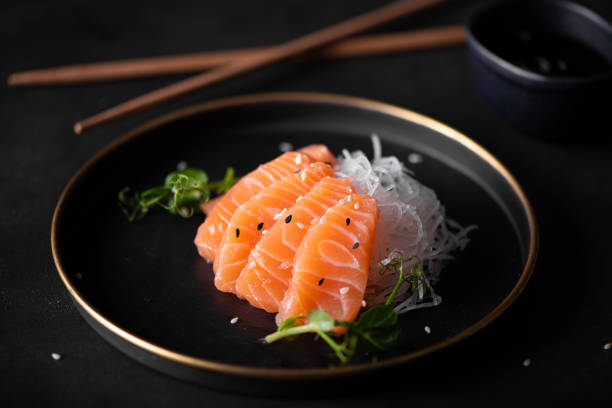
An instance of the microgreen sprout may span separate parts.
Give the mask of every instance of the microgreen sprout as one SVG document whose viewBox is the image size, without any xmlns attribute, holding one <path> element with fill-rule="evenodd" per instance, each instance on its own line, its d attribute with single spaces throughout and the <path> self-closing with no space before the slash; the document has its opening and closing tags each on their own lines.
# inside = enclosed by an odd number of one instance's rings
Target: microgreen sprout
<svg viewBox="0 0 612 408">
<path fill-rule="evenodd" d="M 298 335 L 306 333 L 316 333 L 332 348 L 342 365 L 348 363 L 357 350 L 369 352 L 379 352 L 391 349 L 396 345 L 400 331 L 397 327 L 398 316 L 391 306 L 392 302 L 403 282 L 409 284 L 412 291 L 424 291 L 423 287 L 430 288 L 423 274 L 422 263 L 419 257 L 411 256 L 405 260 L 400 252 L 394 252 L 387 263 L 381 265 L 381 273 L 394 272 L 398 273 L 398 279 L 396 285 L 384 304 L 375 305 L 361 313 L 356 321 L 350 322 L 339 320 L 334 320 L 329 313 L 323 310 L 315 309 L 310 312 L 306 321 L 300 325 L 303 320 L 303 316 L 290 317 L 280 324 L 277 331 L 265 337 L 265 343 L 271 343 L 284 338 L 293 338 Z M 404 273 L 404 262 L 412 263 L 408 275 Z M 347 328 L 333 331 L 334 327 L 344 327 Z M 343 334 L 337 334 L 343 330 L 345 330 Z M 342 340 L 338 342 L 333 338 Z"/>
<path fill-rule="evenodd" d="M 222 194 L 228 191 L 238 180 L 235 176 L 233 167 L 228 167 L 222 180 L 210 182 L 207 174 L 203 170 L 191 168 L 175 171 L 167 175 L 163 185 L 149 189 L 141 193 L 135 192 L 128 187 L 121 190 L 118 195 L 119 205 L 130 222 L 142 219 L 153 206 L 159 206 L 176 215 L 187 218 L 200 211 L 200 204 L 210 201 L 211 193 Z"/>
</svg>

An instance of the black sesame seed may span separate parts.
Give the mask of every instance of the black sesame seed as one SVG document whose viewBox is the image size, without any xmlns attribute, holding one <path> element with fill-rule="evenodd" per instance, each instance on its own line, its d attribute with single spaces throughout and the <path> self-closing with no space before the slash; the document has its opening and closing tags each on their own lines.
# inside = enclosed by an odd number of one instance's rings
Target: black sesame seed
<svg viewBox="0 0 612 408">
<path fill-rule="evenodd" d="M 317 285 L 318 283 L 318 286 L 321 286 L 323 283 L 324 282 L 324 278 L 322 278 L 318 281 Z"/>
<path fill-rule="evenodd" d="M 359 243 L 357 242 L 354 243 L 352 248 L 355 249 L 359 247 Z"/>
<path fill-rule="evenodd" d="M 261 230 L 263 227 L 264 223 L 262 222 L 257 225 L 257 230 Z"/>
<path fill-rule="evenodd" d="M 240 234 L 240 232 L 239 228 L 236 228 L 235 232 L 236 238 L 238 238 Z"/>
<path fill-rule="evenodd" d="M 347 226 L 350 225 L 351 220 L 349 219 L 351 218 L 346 218 L 346 224 Z"/>
<path fill-rule="evenodd" d="M 302 169 L 298 169 L 294 171 L 294 174 L 296 174 L 300 172 L 301 170 Z"/>
<path fill-rule="evenodd" d="M 328 161 L 325 162 L 323 162 L 331 167 L 332 165 L 332 163 Z"/>
<path fill-rule="evenodd" d="M 292 215 L 291 214 L 289 215 L 285 218 L 285 223 L 287 223 L 291 222 L 292 218 Z"/>
</svg>

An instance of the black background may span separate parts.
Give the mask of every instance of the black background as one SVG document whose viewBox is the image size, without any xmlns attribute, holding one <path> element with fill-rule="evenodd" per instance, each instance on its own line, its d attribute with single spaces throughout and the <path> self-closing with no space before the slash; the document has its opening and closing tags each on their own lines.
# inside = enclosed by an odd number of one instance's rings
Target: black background
<svg viewBox="0 0 612 408">
<path fill-rule="evenodd" d="M 142 114 L 76 136 L 72 131 L 73 122 L 140 94 L 175 81 L 178 77 L 155 78 L 87 85 L 14 89 L 4 86 L 0 94 L 0 209 L 0 405 L 140 406 L 163 405 L 190 406 L 251 404 L 257 406 L 372 406 L 383 402 L 432 406 L 549 404 L 576 401 L 612 402 L 612 351 L 603 351 L 603 344 L 612 341 L 612 263 L 609 252 L 611 223 L 607 210 L 612 207 L 612 167 L 610 143 L 590 144 L 579 134 L 570 142 L 545 142 L 527 137 L 508 128 L 487 105 L 471 80 L 464 47 L 344 60 L 278 65 L 195 93 Z M 324 91 L 367 97 L 403 106 L 433 117 L 467 134 L 499 158 L 520 181 L 536 210 L 542 234 L 541 250 L 535 273 L 523 295 L 503 316 L 474 337 L 391 375 L 386 386 L 341 390 L 342 395 L 308 400 L 309 388 L 295 398 L 269 399 L 216 391 L 181 382 L 140 365 L 108 344 L 87 325 L 74 308 L 53 264 L 49 241 L 52 213 L 63 187 L 80 166 L 101 147 L 138 124 L 176 108 L 223 96 L 274 90 Z M 380 0 L 308 1 L 227 1 L 176 2 L 20 2 L 0 6 L 1 78 L 15 71 L 65 64 L 272 44 L 287 40 L 376 7 Z M 385 27 L 385 31 L 464 22 L 472 11 L 486 1 L 455 1 Z M 580 1 L 612 21 L 612 3 L 605 0 Z M 61 361 L 51 359 L 52 351 L 64 355 Z M 532 358 L 531 367 L 522 367 L 525 358 Z"/>
</svg>

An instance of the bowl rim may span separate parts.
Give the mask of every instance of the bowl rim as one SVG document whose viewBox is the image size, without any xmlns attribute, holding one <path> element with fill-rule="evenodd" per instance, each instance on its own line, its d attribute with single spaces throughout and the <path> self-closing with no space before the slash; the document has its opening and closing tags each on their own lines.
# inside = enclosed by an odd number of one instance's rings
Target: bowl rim
<svg viewBox="0 0 612 408">
<path fill-rule="evenodd" d="M 492 5 L 485 5 L 476 10 L 468 19 L 466 23 L 466 36 L 468 47 L 473 53 L 481 57 L 480 60 L 488 67 L 504 78 L 526 86 L 548 89 L 566 89 L 592 85 L 612 78 L 612 63 L 609 71 L 589 76 L 578 76 L 558 77 L 542 75 L 519 67 L 506 60 L 489 50 L 477 37 L 473 29 L 476 22 L 485 15 L 495 10 L 518 5 L 525 7 L 556 7 L 578 16 L 605 31 L 609 35 L 612 43 L 612 25 L 606 20 L 592 10 L 580 4 L 566 0 L 542 0 L 538 1 L 528 0 L 513 0 L 499 2 Z"/>
</svg>

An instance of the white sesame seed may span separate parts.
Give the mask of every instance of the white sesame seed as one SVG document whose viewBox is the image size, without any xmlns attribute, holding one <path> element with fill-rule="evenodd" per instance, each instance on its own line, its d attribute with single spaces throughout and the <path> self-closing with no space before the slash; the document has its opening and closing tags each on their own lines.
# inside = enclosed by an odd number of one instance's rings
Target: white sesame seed
<svg viewBox="0 0 612 408">
<path fill-rule="evenodd" d="M 281 152 L 285 153 L 293 150 L 293 146 L 291 143 L 285 142 L 281 142 L 278 147 Z"/>
<path fill-rule="evenodd" d="M 344 287 L 339 290 L 339 291 L 341 295 L 345 295 L 349 291 L 349 287 Z"/>
<path fill-rule="evenodd" d="M 302 162 L 302 155 L 300 154 L 298 154 L 295 159 L 295 163 L 296 165 L 300 165 Z"/>
<path fill-rule="evenodd" d="M 423 157 L 420 154 L 416 153 L 410 153 L 408 156 L 408 161 L 413 164 L 417 164 L 422 162 L 423 161 Z"/>
<path fill-rule="evenodd" d="M 306 171 L 302 171 L 300 174 L 301 180 L 304 181 L 305 181 L 306 177 Z"/>
<path fill-rule="evenodd" d="M 339 199 L 339 204 L 342 205 L 346 204 L 347 202 L 346 200 L 342 199 L 340 201 Z"/>
<path fill-rule="evenodd" d="M 364 300 L 362 300 L 361 304 L 362 308 L 365 308 L 367 305 L 366 301 Z"/>
<path fill-rule="evenodd" d="M 182 216 L 187 217 L 189 216 L 189 210 L 186 208 L 181 208 L 180 211 Z"/>
<path fill-rule="evenodd" d="M 296 223 L 296 224 L 298 228 L 303 229 L 305 228 L 304 224 L 303 224 L 299 222 Z"/>
<path fill-rule="evenodd" d="M 215 230 L 215 226 L 214 225 L 210 225 L 208 228 L 210 234 L 214 234 Z"/>
<path fill-rule="evenodd" d="M 325 223 L 326 221 L 326 217 L 324 214 L 320 219 L 320 223 Z"/>
<path fill-rule="evenodd" d="M 77 272 L 76 274 L 75 272 L 75 275 L 76 279 L 81 280 L 82 278 L 82 274 Z"/>
<path fill-rule="evenodd" d="M 347 202 L 350 203 L 352 202 L 352 194 L 349 194 L 347 198 Z"/>
<path fill-rule="evenodd" d="M 254 261 L 253 261 L 249 264 L 249 268 L 254 268 L 256 266 L 256 262 Z"/>
<path fill-rule="evenodd" d="M 52 356 L 53 360 L 57 361 L 61 359 L 62 357 L 62 355 L 58 353 L 53 352 L 55 353 L 51 353 L 51 358 Z"/>
<path fill-rule="evenodd" d="M 303 197 L 301 194 L 296 200 L 296 202 L 298 202 L 303 199 Z"/>
<path fill-rule="evenodd" d="M 609 342 L 609 343 L 604 344 L 603 348 L 604 350 L 608 350 L 612 349 L 612 343 Z"/>
<path fill-rule="evenodd" d="M 530 358 L 528 358 L 524 360 L 522 364 L 523 364 L 524 367 L 528 367 L 530 366 L 532 362 Z"/>
<path fill-rule="evenodd" d="M 282 211 L 274 216 L 273 219 L 276 220 L 283 216 L 286 211 L 286 208 L 283 208 Z"/>
<path fill-rule="evenodd" d="M 238 317 L 235 317 L 231 319 L 230 322 L 231 324 L 235 324 L 237 323 L 239 319 Z"/>
<path fill-rule="evenodd" d="M 182 171 L 186 169 L 188 165 L 187 166 L 187 162 L 183 161 L 179 161 L 181 162 L 178 162 L 176 167 L 178 171 Z"/>
<path fill-rule="evenodd" d="M 355 210 L 357 210 L 361 207 L 360 206 L 359 202 L 355 202 L 354 206 L 353 206 Z"/>
<path fill-rule="evenodd" d="M 431 332 L 431 330 L 430 326 L 426 326 L 428 325 L 424 326 L 424 331 L 428 334 L 432 333 Z"/>
<path fill-rule="evenodd" d="M 269 231 L 267 230 L 263 230 L 262 233 L 262 235 L 264 235 Z"/>
</svg>

